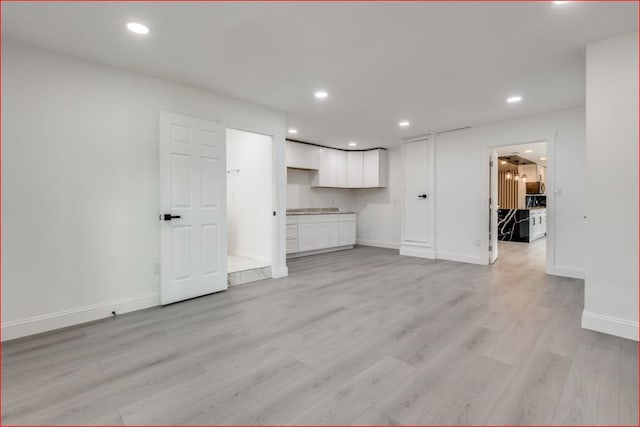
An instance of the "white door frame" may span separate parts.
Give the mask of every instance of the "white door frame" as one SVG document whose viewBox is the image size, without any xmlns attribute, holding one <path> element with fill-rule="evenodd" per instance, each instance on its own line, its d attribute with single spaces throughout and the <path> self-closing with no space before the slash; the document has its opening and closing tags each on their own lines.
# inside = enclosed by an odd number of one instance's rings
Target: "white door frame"
<svg viewBox="0 0 640 427">
<path fill-rule="evenodd" d="M 555 274 L 555 204 L 555 190 L 556 166 L 555 161 L 557 132 L 553 134 L 531 139 L 526 141 L 512 142 L 502 142 L 490 145 L 485 152 L 483 158 L 485 182 L 484 194 L 490 194 L 489 183 L 489 176 L 490 170 L 489 165 L 486 159 L 491 156 L 491 152 L 495 149 L 506 146 L 514 146 L 531 143 L 540 142 L 547 142 L 547 169 L 546 173 L 547 205 L 547 224 L 546 253 L 545 272 L 548 274 Z M 488 233 L 484 233 L 484 254 L 483 258 L 488 260 L 490 255 L 489 250 L 489 242 Z M 486 202 L 483 197 L 483 212 L 485 225 L 489 223 L 489 213 L 486 207 Z"/>
<path fill-rule="evenodd" d="M 275 157 L 275 139 L 273 135 L 261 132 L 249 130 L 245 128 L 240 128 L 233 126 L 225 126 L 225 131 L 229 129 L 251 133 L 259 135 L 267 136 L 271 138 L 272 158 L 272 205 L 270 210 L 277 213 L 272 217 L 271 226 L 271 239 L 272 243 L 271 254 L 271 260 L 270 264 L 273 272 L 275 267 L 277 256 L 276 257 L 277 246 L 276 242 L 277 236 L 277 220 L 278 218 L 276 206 L 277 206 L 276 187 L 275 183 L 277 175 Z M 226 142 L 228 145 L 228 140 Z"/>
<path fill-rule="evenodd" d="M 271 137 L 272 143 L 272 210 L 277 214 L 273 217 L 272 226 L 272 241 L 271 272 L 272 278 L 286 277 L 289 273 L 286 264 L 286 177 L 285 152 L 286 144 L 284 134 L 272 129 L 258 127 L 235 121 L 229 120 L 220 120 L 226 129 L 231 129 L 259 134 Z"/>
<path fill-rule="evenodd" d="M 498 171 L 499 166 L 498 161 L 498 157 L 494 148 L 491 152 L 489 160 L 490 165 L 489 182 L 490 187 L 489 192 L 489 248 L 489 264 L 493 264 L 498 259 L 498 226 L 497 228 L 498 221 L 497 219 L 499 186 L 498 181 L 499 176 Z"/>
</svg>

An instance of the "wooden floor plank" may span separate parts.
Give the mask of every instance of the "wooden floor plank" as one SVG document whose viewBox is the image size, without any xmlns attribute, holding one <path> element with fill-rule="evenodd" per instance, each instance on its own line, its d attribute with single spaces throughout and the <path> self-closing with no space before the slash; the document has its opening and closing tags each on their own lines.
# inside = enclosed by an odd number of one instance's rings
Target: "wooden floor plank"
<svg viewBox="0 0 640 427">
<path fill-rule="evenodd" d="M 302 423 L 386 425 L 431 423 L 638 424 L 638 343 L 581 329 L 584 281 L 544 275 L 544 240 L 529 244 L 500 242 L 498 260 L 492 267 L 399 256 L 395 250 L 368 247 L 289 260 L 289 277 L 233 287 L 228 291 L 163 307 L 157 307 L 6 343 L 2 347 L 2 424 L 281 424 Z"/>
</svg>

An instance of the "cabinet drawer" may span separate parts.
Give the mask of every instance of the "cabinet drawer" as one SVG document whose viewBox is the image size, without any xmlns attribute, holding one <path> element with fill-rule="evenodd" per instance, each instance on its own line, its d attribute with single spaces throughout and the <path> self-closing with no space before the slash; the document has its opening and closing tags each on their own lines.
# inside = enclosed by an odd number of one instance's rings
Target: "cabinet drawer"
<svg viewBox="0 0 640 427">
<path fill-rule="evenodd" d="M 339 220 L 340 222 L 353 221 L 357 220 L 356 219 L 356 215 L 354 214 L 340 214 L 339 216 L 338 214 Z"/>
<path fill-rule="evenodd" d="M 319 223 L 326 222 L 330 222 L 330 219 L 328 215 L 302 215 L 298 217 L 298 223 L 301 224 Z"/>
<path fill-rule="evenodd" d="M 286 253 L 288 254 L 298 252 L 298 240 L 296 239 L 287 239 L 286 242 Z"/>
<path fill-rule="evenodd" d="M 286 218 L 286 224 L 289 225 L 294 224 L 298 224 L 298 216 L 292 215 L 287 215 Z"/>
<path fill-rule="evenodd" d="M 290 224 L 286 226 L 286 239 L 297 239 L 298 235 L 297 234 L 297 229 L 298 225 L 296 224 Z"/>
</svg>

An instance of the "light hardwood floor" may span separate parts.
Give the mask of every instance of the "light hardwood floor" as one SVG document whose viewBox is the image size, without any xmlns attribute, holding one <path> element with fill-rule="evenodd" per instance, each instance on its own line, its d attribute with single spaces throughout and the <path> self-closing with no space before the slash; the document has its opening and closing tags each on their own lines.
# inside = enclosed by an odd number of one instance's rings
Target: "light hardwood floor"
<svg viewBox="0 0 640 427">
<path fill-rule="evenodd" d="M 398 256 L 397 251 L 369 247 L 296 259 L 289 262 L 290 277 L 238 286 L 229 291 L 161 308 L 145 310 L 94 323 L 7 343 L 2 348 L 2 422 L 11 424 L 638 424 L 638 343 L 580 329 L 584 281 L 544 275 L 544 242 L 501 244 L 499 262 L 490 267 Z"/>
</svg>

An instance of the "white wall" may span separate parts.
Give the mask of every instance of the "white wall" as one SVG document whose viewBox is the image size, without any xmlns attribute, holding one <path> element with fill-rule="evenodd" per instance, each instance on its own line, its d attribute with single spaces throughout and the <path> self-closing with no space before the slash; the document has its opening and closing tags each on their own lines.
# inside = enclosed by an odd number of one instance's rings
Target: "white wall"
<svg viewBox="0 0 640 427">
<path fill-rule="evenodd" d="M 227 235 L 228 253 L 243 256 L 271 264 L 272 256 L 273 231 L 272 150 L 272 140 L 270 136 L 232 129 L 226 129 L 227 152 L 227 191 L 227 219 L 228 231 Z"/>
<path fill-rule="evenodd" d="M 354 211 L 354 189 L 314 188 L 311 187 L 311 177 L 314 172 L 299 169 L 287 168 L 287 209 L 329 207 L 337 207 L 341 210 L 348 211 Z"/>
<path fill-rule="evenodd" d="M 489 147 L 494 146 L 548 140 L 548 175 L 556 191 L 548 186 L 548 217 L 550 222 L 555 222 L 555 229 L 549 224 L 549 233 L 555 233 L 555 245 L 548 245 L 547 258 L 547 273 L 584 278 L 584 262 L 585 226 L 583 217 L 586 213 L 586 177 L 584 157 L 585 135 L 585 112 L 583 107 L 569 110 L 544 114 L 483 125 L 464 130 L 436 135 L 436 249 L 438 258 L 484 264 L 488 263 L 488 212 L 487 208 Z"/>
<path fill-rule="evenodd" d="M 121 312 L 159 304 L 159 220 L 158 122 L 160 109 L 212 120 L 221 119 L 227 126 L 273 135 L 275 145 L 277 200 L 278 211 L 284 211 L 286 176 L 284 157 L 285 114 L 259 106 L 82 60 L 3 40 L 2 59 L 2 255 L 2 340 L 107 316 L 114 310 Z M 284 239 L 276 251 L 278 267 L 274 275 L 286 275 Z M 278 232 L 283 236 L 285 215 L 277 217 Z"/>
<path fill-rule="evenodd" d="M 387 149 L 388 165 L 388 172 L 387 188 L 355 189 L 355 210 L 357 214 L 357 240 L 359 244 L 393 248 L 399 248 L 400 244 L 401 186 L 402 181 L 401 168 L 401 147 L 395 147 Z"/>
<path fill-rule="evenodd" d="M 589 192 L 587 197 L 586 252 L 587 267 L 585 285 L 585 307 L 583 315 L 583 327 L 638 340 L 638 32 L 591 45 L 587 49 L 587 131 L 586 160 Z"/>
</svg>

